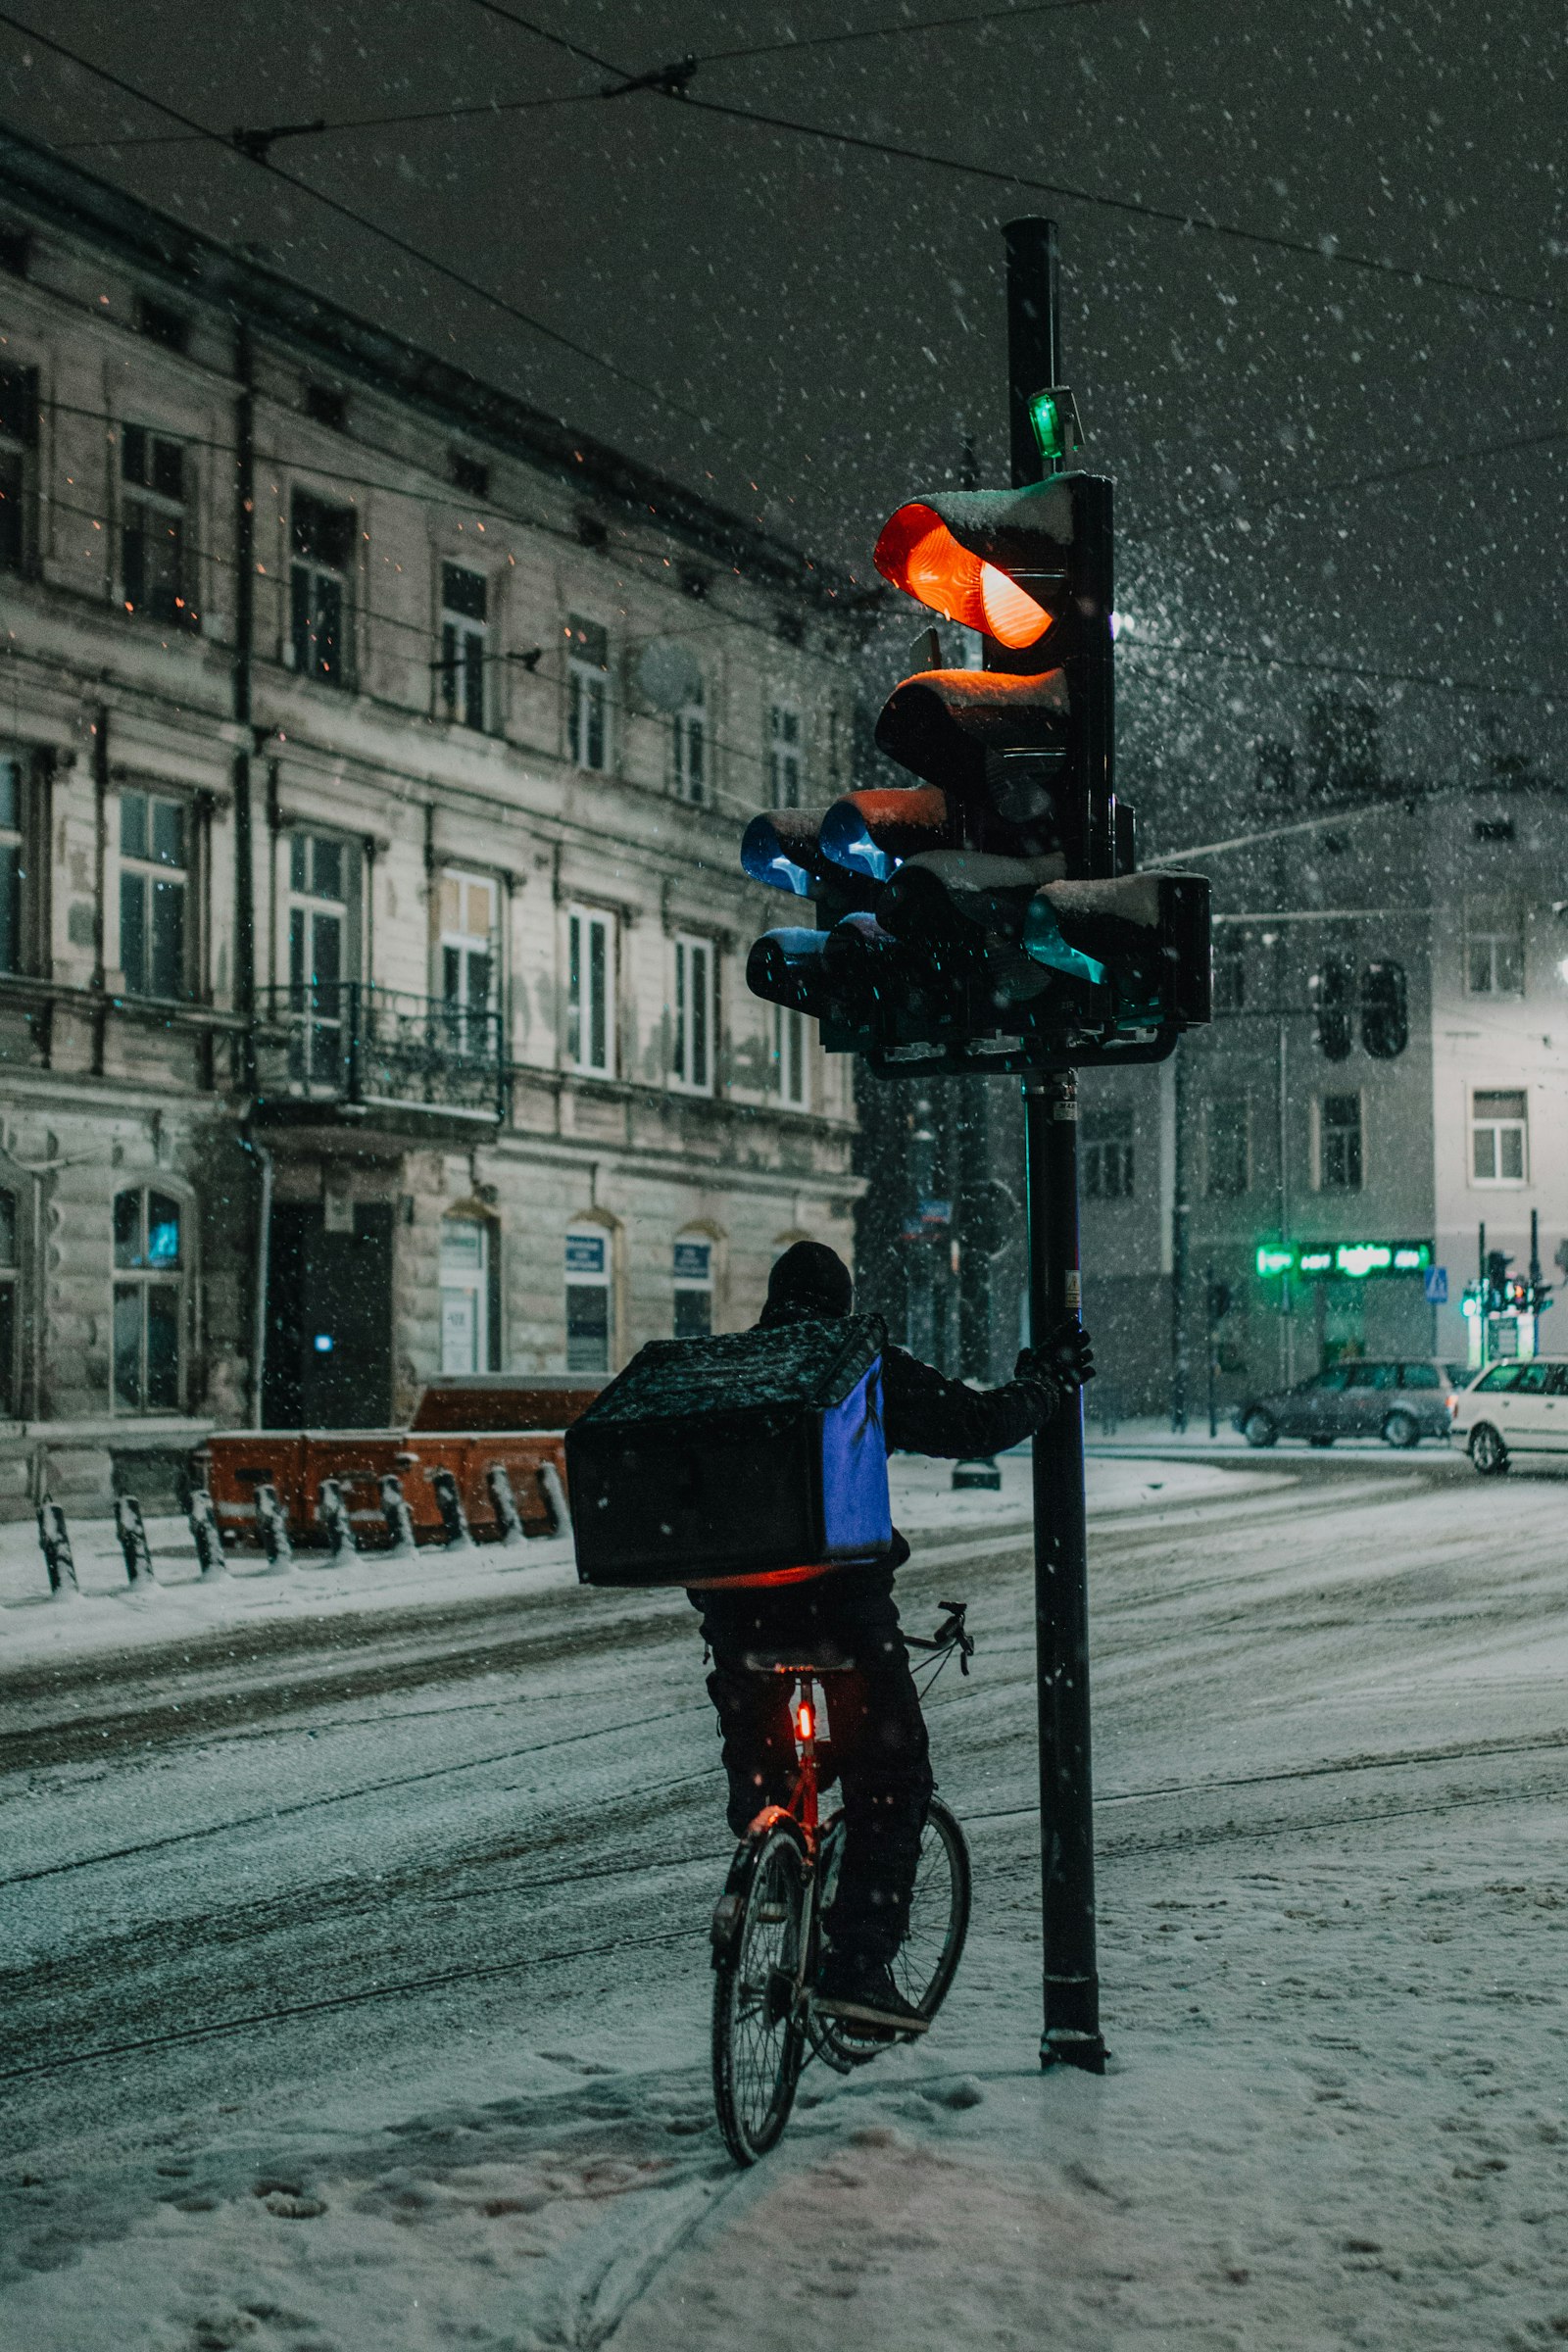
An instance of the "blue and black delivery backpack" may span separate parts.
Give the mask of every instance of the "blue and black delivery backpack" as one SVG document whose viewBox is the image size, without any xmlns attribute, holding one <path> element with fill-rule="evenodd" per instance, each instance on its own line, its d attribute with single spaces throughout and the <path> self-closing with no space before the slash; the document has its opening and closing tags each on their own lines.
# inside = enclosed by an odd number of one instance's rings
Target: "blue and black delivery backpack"
<svg viewBox="0 0 1568 2352">
<path fill-rule="evenodd" d="M 694 1341 L 649 1343 L 569 1429 L 565 1440 L 579 1578 L 594 1586 L 720 1588 L 785 1584 L 893 1553 L 881 1377 L 886 1333 L 880 1317 L 861 1316 L 797 1323 Z"/>
</svg>

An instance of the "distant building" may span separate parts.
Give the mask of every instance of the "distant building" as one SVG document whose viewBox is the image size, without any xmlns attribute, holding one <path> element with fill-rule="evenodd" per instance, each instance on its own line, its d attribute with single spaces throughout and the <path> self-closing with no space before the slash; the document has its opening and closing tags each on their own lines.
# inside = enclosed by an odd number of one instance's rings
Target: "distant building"
<svg viewBox="0 0 1568 2352">
<path fill-rule="evenodd" d="M 747 1320 L 779 1246 L 806 1234 L 849 1247 L 856 1195 L 850 1068 L 820 1055 L 812 1027 L 747 995 L 743 955 L 773 911 L 736 865 L 742 816 L 847 787 L 853 681 L 833 579 L 763 530 L 225 250 L 20 139 L 0 141 L 0 1507 L 157 1480 L 212 1423 L 386 1424 L 441 1370 L 613 1371 L 645 1339 Z"/>
</svg>

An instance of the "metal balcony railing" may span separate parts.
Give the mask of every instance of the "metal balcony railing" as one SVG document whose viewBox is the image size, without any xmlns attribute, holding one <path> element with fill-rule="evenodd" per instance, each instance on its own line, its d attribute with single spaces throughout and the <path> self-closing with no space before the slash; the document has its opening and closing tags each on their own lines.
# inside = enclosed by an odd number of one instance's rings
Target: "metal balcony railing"
<svg viewBox="0 0 1568 2352">
<path fill-rule="evenodd" d="M 259 993 L 257 1043 L 258 1085 L 262 1094 L 371 1106 L 421 1106 L 497 1119 L 505 1115 L 505 1075 L 500 1013 L 466 1001 L 426 999 L 362 982 L 318 983 L 272 988 Z"/>
</svg>

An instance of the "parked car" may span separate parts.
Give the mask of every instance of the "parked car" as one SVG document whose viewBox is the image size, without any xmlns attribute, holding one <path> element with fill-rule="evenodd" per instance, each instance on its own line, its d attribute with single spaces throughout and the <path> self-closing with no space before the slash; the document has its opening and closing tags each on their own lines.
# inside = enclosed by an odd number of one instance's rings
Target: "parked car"
<svg viewBox="0 0 1568 2352">
<path fill-rule="evenodd" d="M 1233 1425 L 1256 1447 L 1272 1446 L 1280 1436 L 1304 1437 L 1314 1446 L 1327 1446 L 1340 1438 L 1380 1437 L 1395 1447 L 1412 1447 L 1424 1438 L 1447 1440 L 1450 1423 L 1450 1399 L 1468 1375 L 1459 1367 L 1437 1359 L 1344 1360 L 1286 1391 L 1260 1395 L 1242 1403 L 1233 1414 Z"/>
<path fill-rule="evenodd" d="M 1494 1362 L 1449 1402 L 1452 1437 L 1465 1446 L 1478 1473 L 1489 1476 L 1504 1473 L 1514 1453 L 1568 1454 L 1568 1358 L 1538 1357 Z"/>
</svg>

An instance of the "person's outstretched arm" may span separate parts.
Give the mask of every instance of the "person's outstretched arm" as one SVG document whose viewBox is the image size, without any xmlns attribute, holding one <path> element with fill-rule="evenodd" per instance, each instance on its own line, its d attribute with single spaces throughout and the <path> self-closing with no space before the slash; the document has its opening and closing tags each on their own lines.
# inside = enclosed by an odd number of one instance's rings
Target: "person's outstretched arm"
<svg viewBox="0 0 1568 2352">
<path fill-rule="evenodd" d="M 991 1455 L 1018 1444 L 1053 1417 L 1062 1399 L 1094 1375 L 1092 1345 L 1075 1317 L 1054 1330 L 1040 1347 L 1020 1352 L 1013 1381 L 991 1391 L 979 1391 L 945 1376 L 895 1346 L 887 1348 L 883 1361 L 885 1432 L 889 1449 L 956 1457 Z"/>
</svg>

